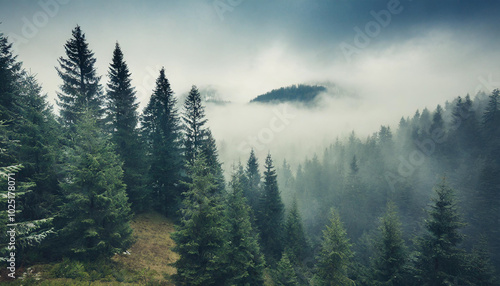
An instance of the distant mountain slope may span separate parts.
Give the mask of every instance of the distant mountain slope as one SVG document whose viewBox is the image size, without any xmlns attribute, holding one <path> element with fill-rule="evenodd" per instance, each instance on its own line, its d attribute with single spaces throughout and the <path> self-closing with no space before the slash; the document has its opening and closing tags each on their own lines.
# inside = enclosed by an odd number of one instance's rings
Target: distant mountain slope
<svg viewBox="0 0 500 286">
<path fill-rule="evenodd" d="M 314 86 L 310 85 L 299 84 L 286 87 L 279 88 L 258 96 L 250 101 L 251 102 L 271 103 L 290 102 L 294 102 L 309 103 L 313 101 L 320 93 L 328 91 L 327 88 L 323 86 L 315 85 Z"/>
</svg>

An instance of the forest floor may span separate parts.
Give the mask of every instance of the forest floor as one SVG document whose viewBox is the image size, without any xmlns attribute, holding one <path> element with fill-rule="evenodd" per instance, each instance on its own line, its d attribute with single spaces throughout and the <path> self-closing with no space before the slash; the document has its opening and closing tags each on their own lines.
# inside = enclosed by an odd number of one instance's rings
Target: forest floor
<svg viewBox="0 0 500 286">
<path fill-rule="evenodd" d="M 52 264 L 34 265 L 28 268 L 19 269 L 19 277 L 14 280 L 3 276 L 0 280 L 0 284 L 6 282 L 12 285 L 174 285 L 170 276 L 176 273 L 175 268 L 169 265 L 178 259 L 179 255 L 171 250 L 175 244 L 170 235 L 174 230 L 174 225 L 172 221 L 157 213 L 138 214 L 131 222 L 135 241 L 128 251 L 130 254 L 123 254 L 115 255 L 110 266 L 112 274 L 107 276 L 103 279 L 87 279 L 92 276 L 92 272 L 84 266 L 79 268 L 79 263 L 75 268 L 79 271 L 84 274 L 82 277 L 73 279 L 67 278 L 54 278 L 54 270 L 59 264 Z M 80 269 L 85 267 L 85 271 Z"/>
</svg>

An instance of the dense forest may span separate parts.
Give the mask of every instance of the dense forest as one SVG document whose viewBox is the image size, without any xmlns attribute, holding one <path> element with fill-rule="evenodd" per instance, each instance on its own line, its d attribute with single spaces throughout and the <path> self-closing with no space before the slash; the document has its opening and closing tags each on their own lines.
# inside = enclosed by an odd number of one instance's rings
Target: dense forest
<svg viewBox="0 0 500 286">
<path fill-rule="evenodd" d="M 210 130 L 201 93 L 195 85 L 181 103 L 172 89 L 165 68 L 160 69 L 146 109 L 140 112 L 129 69 L 119 44 L 109 51 L 113 55 L 106 77 L 96 74 L 96 59 L 81 27 L 76 26 L 64 46 L 65 54 L 59 58 L 56 71 L 60 78 L 56 115 L 34 74 L 30 74 L 13 53 L 8 38 L 0 33 L 0 159 L 3 201 L 1 230 L 2 281 L 21 282 L 10 278 L 22 276 L 15 269 L 41 264 L 51 265 L 43 279 L 25 280 L 33 284 L 54 285 L 47 279 L 68 278 L 78 281 L 113 281 L 155 285 L 292 285 L 497 285 L 500 266 L 500 105 L 500 92 L 497 88 L 490 94 L 464 95 L 431 110 L 425 109 L 409 117 L 403 116 L 396 131 L 386 126 L 366 138 L 359 138 L 354 130 L 349 138 L 340 138 L 320 154 L 313 154 L 295 169 L 286 162 L 273 162 L 272 151 L 264 158 L 257 158 L 253 149 L 244 163 L 224 162 L 235 166 L 230 174 L 225 174 L 218 156 L 216 140 Z M 180 256 L 172 265 L 177 273 L 159 280 L 124 280 L 112 258 L 127 252 L 136 239 L 130 223 L 137 214 L 155 212 L 176 222 L 173 250 Z M 277 90 L 260 97 L 262 102 L 274 99 L 309 100 L 325 89 L 320 86 L 299 85 Z"/>
</svg>

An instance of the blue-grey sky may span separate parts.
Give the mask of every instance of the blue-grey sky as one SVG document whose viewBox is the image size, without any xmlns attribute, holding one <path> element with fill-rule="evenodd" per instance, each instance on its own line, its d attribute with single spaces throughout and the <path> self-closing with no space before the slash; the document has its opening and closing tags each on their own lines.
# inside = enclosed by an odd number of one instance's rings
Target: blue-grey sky
<svg viewBox="0 0 500 286">
<path fill-rule="evenodd" d="M 246 101 L 271 89 L 290 84 L 328 81 L 341 84 L 371 101 L 383 101 L 387 107 L 400 109 L 403 113 L 427 105 L 431 106 L 467 92 L 473 93 L 480 88 L 487 89 L 500 81 L 500 59 L 498 51 L 500 28 L 500 1 L 422 0 L 241 0 L 155 1 L 41 0 L 37 1 L 17 0 L 0 0 L 0 30 L 14 41 L 16 52 L 26 68 L 37 74 L 50 99 L 54 100 L 60 81 L 54 68 L 64 52 L 63 45 L 70 38 L 72 29 L 78 24 L 85 33 L 91 49 L 95 52 L 99 74 L 103 76 L 101 83 L 105 85 L 107 70 L 116 40 L 120 43 L 131 71 L 141 105 L 144 106 L 151 92 L 159 68 L 164 66 L 176 94 L 186 93 L 194 83 L 202 88 L 209 86 L 218 90 L 225 99 L 233 101 Z"/>
</svg>

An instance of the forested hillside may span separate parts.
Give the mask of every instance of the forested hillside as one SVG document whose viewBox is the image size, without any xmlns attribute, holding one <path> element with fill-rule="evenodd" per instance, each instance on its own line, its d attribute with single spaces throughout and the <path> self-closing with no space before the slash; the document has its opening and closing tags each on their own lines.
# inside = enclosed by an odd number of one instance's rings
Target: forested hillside
<svg viewBox="0 0 500 286">
<path fill-rule="evenodd" d="M 500 255 L 500 90 L 458 97 L 432 110 L 425 109 L 412 115 L 403 115 L 397 128 L 386 126 L 366 138 L 359 138 L 354 130 L 349 138 L 340 138 L 321 153 L 312 154 L 295 170 L 286 162 L 274 162 L 271 149 L 265 158 L 258 158 L 253 149 L 244 162 L 224 162 L 235 165 L 231 174 L 224 174 L 200 92 L 194 84 L 182 103 L 170 84 L 168 66 L 159 70 L 145 110 L 140 111 L 127 60 L 119 43 L 109 49 L 112 60 L 106 75 L 99 75 L 95 66 L 97 60 L 81 27 L 75 26 L 54 71 L 60 78 L 56 114 L 41 90 L 41 85 L 16 58 L 8 38 L 0 33 L 0 157 L 2 192 L 1 233 L 2 281 L 23 284 L 18 269 L 42 264 L 51 266 L 51 275 L 29 280 L 31 284 L 54 283 L 51 279 L 65 278 L 88 282 L 123 282 L 123 274 L 112 261 L 132 262 L 145 233 L 132 231 L 139 228 L 136 218 L 150 218 L 154 212 L 175 222 L 175 231 L 167 241 L 164 232 L 156 232 L 158 239 L 166 239 L 157 246 L 177 253 L 163 262 L 169 272 L 151 274 L 137 270 L 135 284 L 154 284 L 146 276 L 153 276 L 159 285 L 331 285 L 499 285 Z M 279 89 L 260 97 L 255 101 L 311 101 L 325 87 L 300 85 Z M 156 218 L 154 227 L 170 229 L 170 225 Z M 145 261 L 144 254 L 136 258 Z"/>
<path fill-rule="evenodd" d="M 316 85 L 314 86 L 308 85 L 301 84 L 297 85 L 293 85 L 288 87 L 283 87 L 279 88 L 258 96 L 250 101 L 252 102 L 271 103 L 290 102 L 294 102 L 307 104 L 311 104 L 317 96 L 323 92 L 326 92 L 327 90 L 324 86 L 320 86 Z"/>
</svg>

